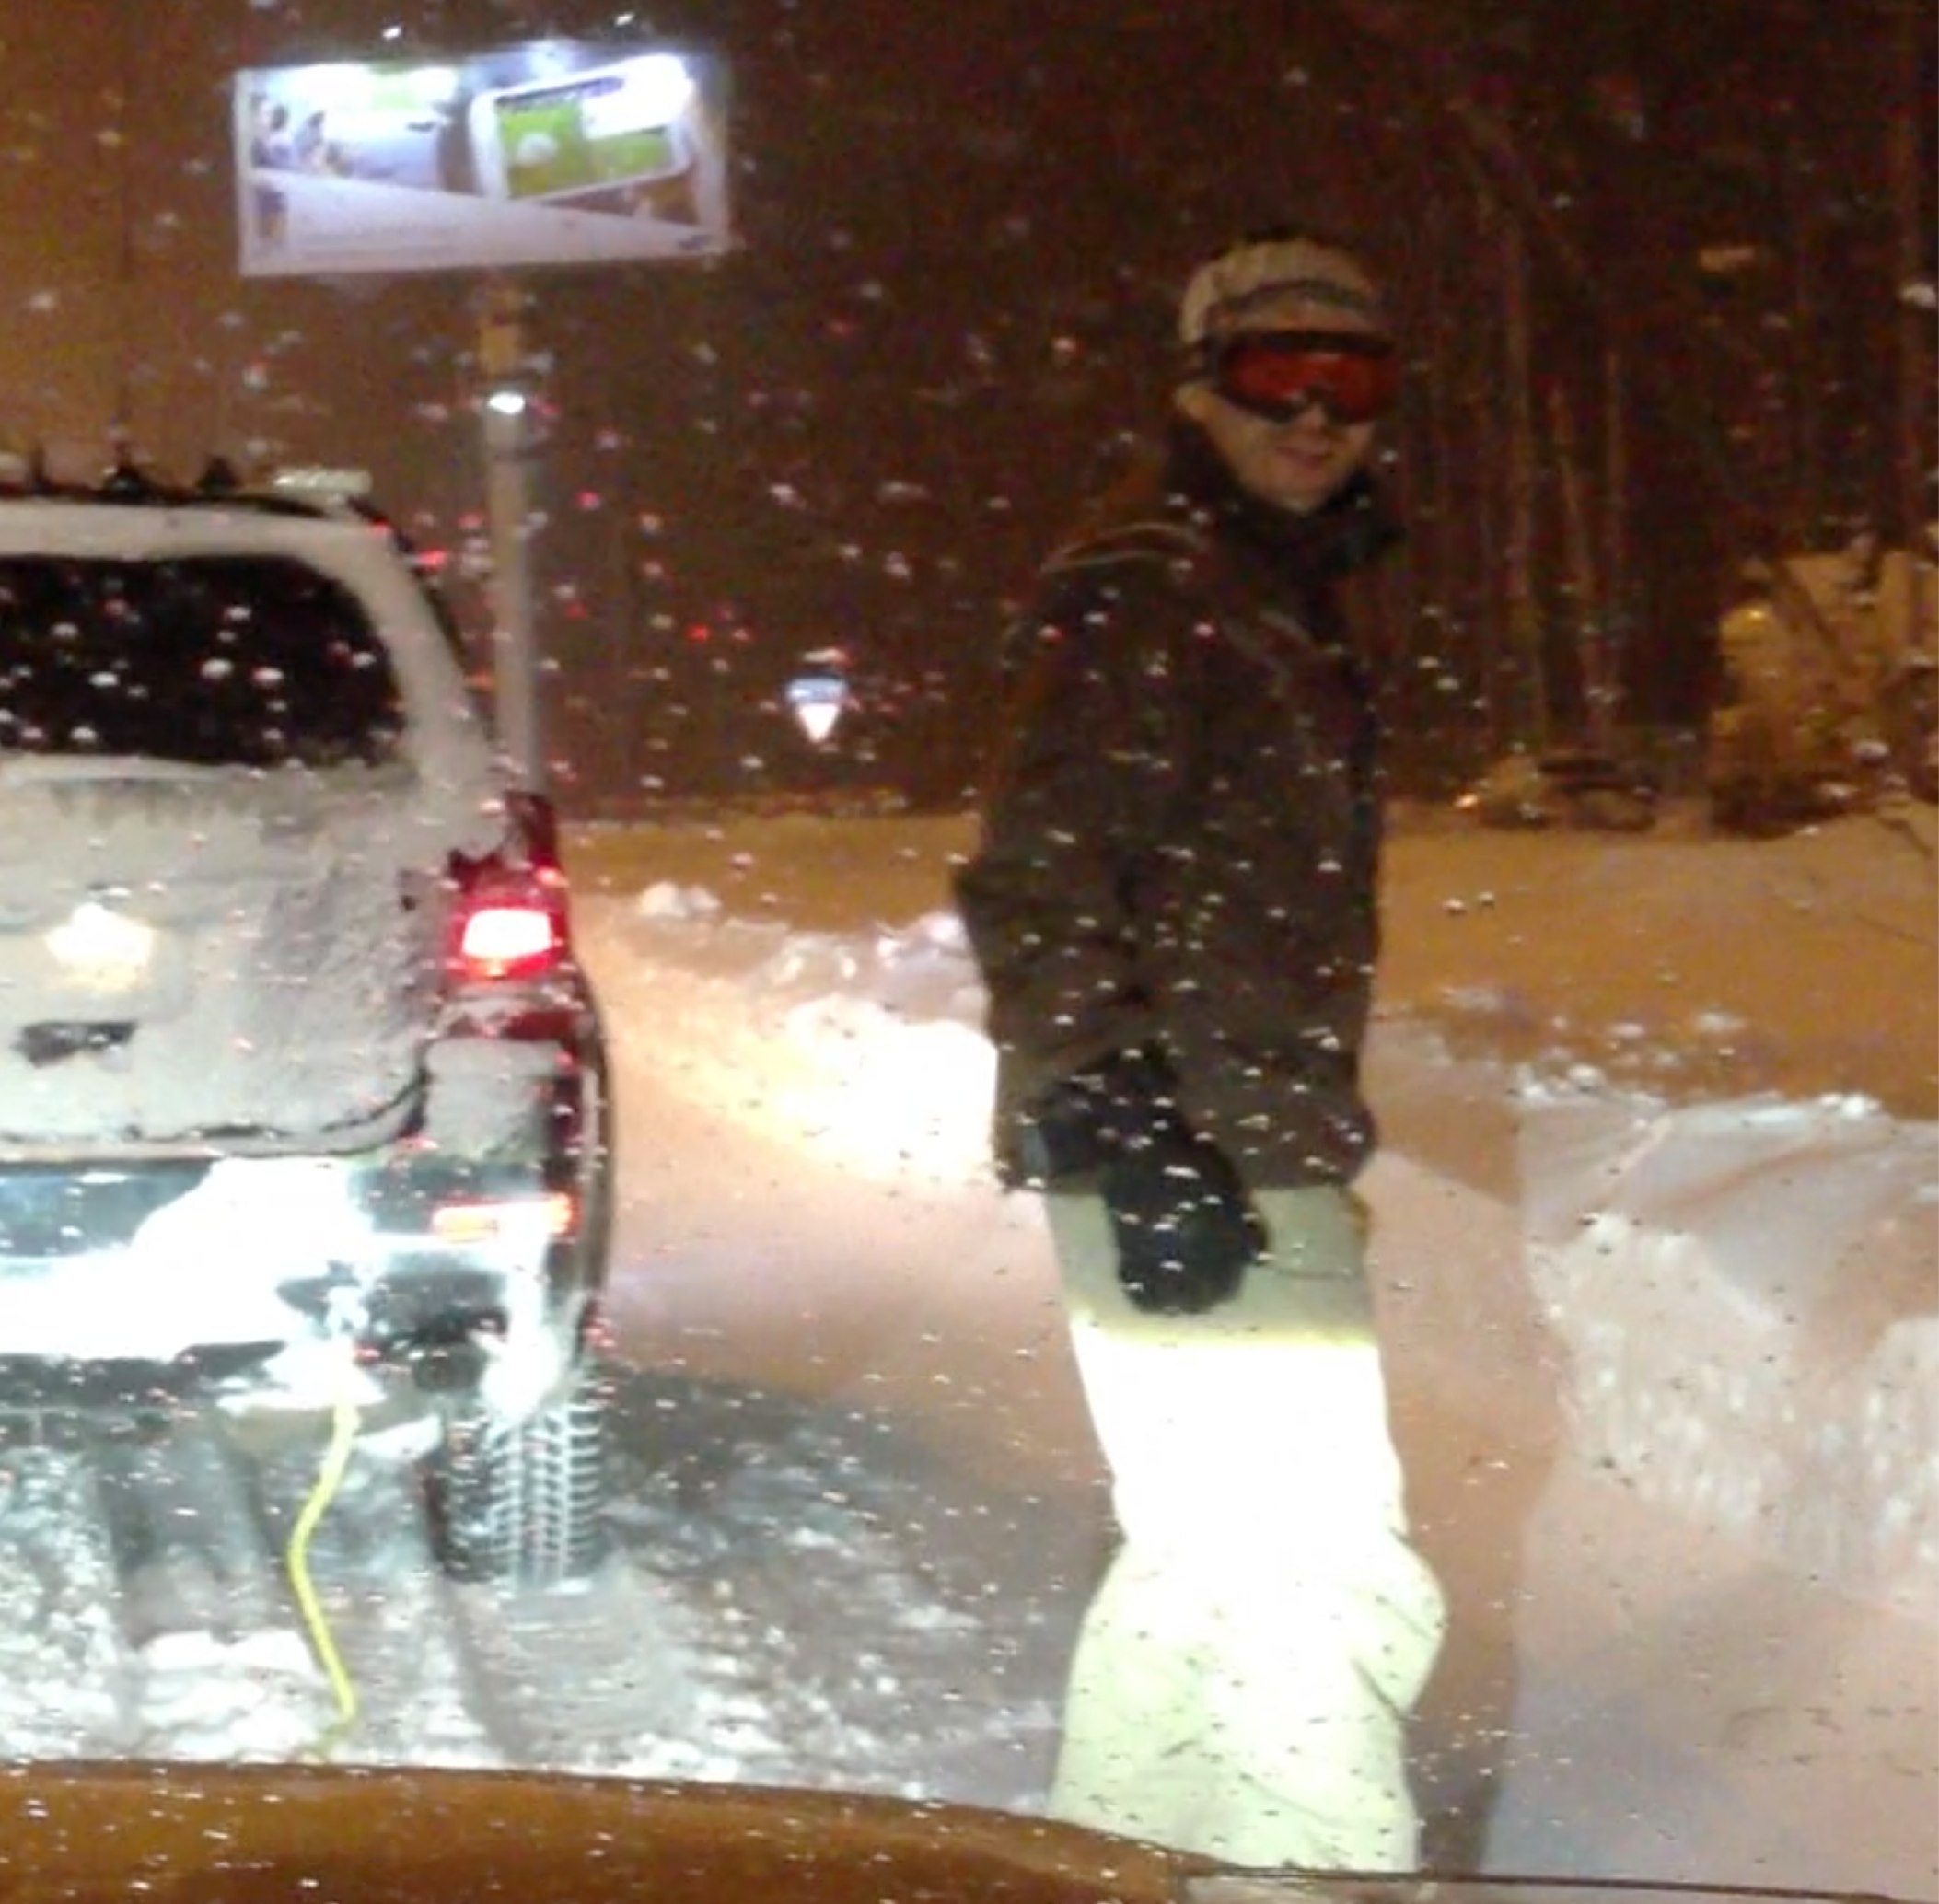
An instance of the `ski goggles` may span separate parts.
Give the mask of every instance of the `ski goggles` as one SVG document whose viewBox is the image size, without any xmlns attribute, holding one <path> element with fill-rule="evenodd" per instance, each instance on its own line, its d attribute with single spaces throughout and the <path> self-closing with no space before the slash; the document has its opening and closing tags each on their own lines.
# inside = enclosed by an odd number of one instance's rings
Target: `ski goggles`
<svg viewBox="0 0 1939 1904">
<path fill-rule="evenodd" d="M 1399 365 L 1391 343 L 1384 338 L 1353 331 L 1240 331 L 1206 345 L 1208 381 L 1225 401 L 1267 420 L 1285 423 L 1308 407 L 1319 406 L 1338 424 L 1355 424 L 1372 422 L 1391 407 L 1399 381 Z"/>
</svg>

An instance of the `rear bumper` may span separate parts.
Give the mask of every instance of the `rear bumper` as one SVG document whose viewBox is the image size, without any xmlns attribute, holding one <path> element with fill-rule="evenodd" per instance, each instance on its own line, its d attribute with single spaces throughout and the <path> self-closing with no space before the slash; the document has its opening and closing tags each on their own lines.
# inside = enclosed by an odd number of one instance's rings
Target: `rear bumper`
<svg viewBox="0 0 1939 1904">
<path fill-rule="evenodd" d="M 244 1290 L 231 1286 L 212 1305 L 179 1262 L 162 1265 L 138 1247 L 43 1261 L 0 1261 L 0 1416 L 62 1412 L 166 1413 L 192 1398 L 238 1408 L 326 1409 L 347 1398 L 367 1410 L 388 1400 L 464 1402 L 489 1396 L 498 1374 L 538 1403 L 574 1364 L 594 1298 L 591 1289 L 551 1271 L 559 1250 L 538 1238 L 467 1249 L 433 1248 L 421 1239 L 384 1239 L 360 1260 L 297 1264 L 284 1255 L 275 1273 Z"/>
<path fill-rule="evenodd" d="M 570 1372 L 605 1273 L 611 1124 L 601 1034 L 589 993 L 529 998 L 488 1016 L 454 1014 L 424 1052 L 421 1091 L 380 1138 L 353 1149 L 263 1155 L 246 1144 L 168 1153 L 0 1158 L 0 1411 L 167 1410 L 194 1393 L 238 1406 L 326 1407 L 352 1393 L 366 1407 L 394 1394 L 528 1411 Z"/>
<path fill-rule="evenodd" d="M 502 1390 L 541 1401 L 574 1362 L 605 1267 L 576 1146 L 545 1142 L 465 1156 L 414 1138 L 355 1157 L 230 1158 L 0 1168 L 0 1415 L 165 1411 L 194 1394 L 238 1406 L 326 1407 L 350 1394 L 364 1407 L 398 1396 L 458 1403 Z"/>
</svg>

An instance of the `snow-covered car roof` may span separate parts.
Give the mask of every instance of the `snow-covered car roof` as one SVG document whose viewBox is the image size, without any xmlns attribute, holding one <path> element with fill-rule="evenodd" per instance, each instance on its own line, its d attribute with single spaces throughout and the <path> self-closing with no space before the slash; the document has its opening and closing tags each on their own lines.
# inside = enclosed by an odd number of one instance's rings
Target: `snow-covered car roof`
<svg viewBox="0 0 1939 1904">
<path fill-rule="evenodd" d="M 389 528 L 354 510 L 298 507 L 285 501 L 114 500 L 110 497 L 29 496 L 0 498 L 0 559 L 52 556 L 101 561 L 146 562 L 234 556 L 278 557 L 307 564 L 349 591 L 360 602 L 389 656 L 402 695 L 408 725 L 404 749 L 423 779 L 459 801 L 489 798 L 498 788 L 491 734 L 465 684 L 460 661 L 408 557 Z"/>
</svg>

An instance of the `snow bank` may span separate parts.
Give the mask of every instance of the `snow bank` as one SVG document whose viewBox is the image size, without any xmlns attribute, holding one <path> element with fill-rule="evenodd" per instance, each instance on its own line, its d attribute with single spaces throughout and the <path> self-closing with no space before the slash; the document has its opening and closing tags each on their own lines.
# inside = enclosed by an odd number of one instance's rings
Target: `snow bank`
<svg viewBox="0 0 1939 1904">
<path fill-rule="evenodd" d="M 1573 1363 L 1570 1394 L 1579 1450 L 1647 1500 L 1760 1548 L 1802 1573 L 1931 1617 L 1939 1589 L 1939 1325 L 1933 1320 L 1933 1238 L 1939 1220 L 1939 1153 L 1933 1126 L 1899 1124 L 1860 1098 L 1798 1103 L 1762 1099 L 1669 1110 L 1653 1102 L 1527 1089 L 1523 1130 L 1524 1218 L 1528 1271 Z"/>
<path fill-rule="evenodd" d="M 865 935 L 813 933 L 726 915 L 712 893 L 668 885 L 654 886 L 633 904 L 631 978 L 599 980 L 610 1005 L 618 985 L 644 981 L 640 1008 L 650 1013 L 670 1082 L 777 1140 L 800 1144 L 866 1182 L 886 1188 L 911 1175 L 929 1181 L 970 1182 L 985 1168 L 994 1058 L 980 1028 L 983 997 L 958 921 L 944 913 Z"/>
</svg>

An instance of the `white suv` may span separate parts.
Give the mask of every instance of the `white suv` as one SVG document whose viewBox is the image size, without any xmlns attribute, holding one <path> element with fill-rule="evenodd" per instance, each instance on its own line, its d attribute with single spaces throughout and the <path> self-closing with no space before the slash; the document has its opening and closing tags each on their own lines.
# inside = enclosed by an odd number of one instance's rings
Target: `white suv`
<svg viewBox="0 0 1939 1904">
<path fill-rule="evenodd" d="M 454 1573 L 542 1583 L 585 1570 L 599 1548 L 601 1396 L 592 1348 L 610 1227 L 611 1112 L 598 1009 L 574 950 L 552 809 L 508 774 L 467 687 L 459 644 L 401 540 L 363 509 L 273 495 L 163 490 L 125 470 L 98 490 L 0 489 L 0 1429 L 167 1418 L 183 1408 L 355 1410 L 372 1430 L 410 1419 L 424 1434 L 439 1556 Z"/>
</svg>

